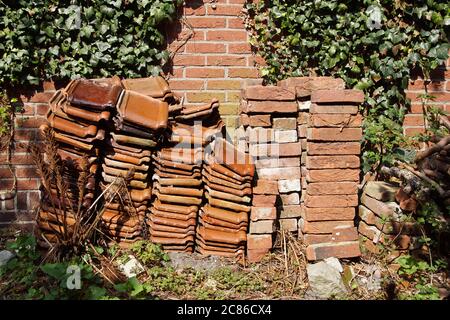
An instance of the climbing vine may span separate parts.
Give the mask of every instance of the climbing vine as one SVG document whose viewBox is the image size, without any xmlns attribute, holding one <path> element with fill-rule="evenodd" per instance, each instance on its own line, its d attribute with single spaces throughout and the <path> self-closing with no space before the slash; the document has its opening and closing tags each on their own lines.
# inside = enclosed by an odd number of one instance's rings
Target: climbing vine
<svg viewBox="0 0 450 320">
<path fill-rule="evenodd" d="M 340 77 L 345 81 L 348 87 L 364 90 L 366 99 L 360 110 L 365 115 L 364 134 L 363 170 L 368 171 L 384 164 L 391 164 L 400 154 L 398 147 L 407 144 L 406 138 L 402 133 L 402 123 L 409 106 L 405 93 L 412 70 L 420 70 L 428 78 L 431 71 L 442 65 L 448 57 L 449 44 L 447 35 L 450 18 L 449 14 L 450 6 L 446 1 L 421 0 L 417 1 L 381 0 L 336 1 L 298 0 L 272 0 L 274 1 L 247 2 L 247 25 L 251 32 L 251 43 L 268 64 L 262 67 L 261 72 L 266 81 L 270 83 L 292 76 L 320 75 Z"/>
<path fill-rule="evenodd" d="M 163 25 L 175 17 L 179 0 L 8 0 L 0 0 L 0 86 L 23 84 L 38 84 L 43 80 L 51 78 L 98 77 L 116 75 L 128 77 L 155 75 L 161 71 L 161 65 L 168 59 L 168 53 L 164 48 L 165 35 Z"/>
</svg>

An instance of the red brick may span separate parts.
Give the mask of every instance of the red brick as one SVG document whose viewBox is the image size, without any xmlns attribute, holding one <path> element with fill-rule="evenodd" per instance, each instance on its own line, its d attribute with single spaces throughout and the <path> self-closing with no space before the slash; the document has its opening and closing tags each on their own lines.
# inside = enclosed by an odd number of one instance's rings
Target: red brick
<svg viewBox="0 0 450 320">
<path fill-rule="evenodd" d="M 37 134 L 37 130 L 31 129 L 21 129 L 19 128 L 15 130 L 15 134 L 14 136 L 16 141 L 24 140 L 29 141 L 33 140 L 36 138 Z"/>
<path fill-rule="evenodd" d="M 444 91 L 445 89 L 445 81 L 435 81 L 431 82 L 427 82 L 427 88 L 428 92 L 440 91 Z M 418 80 L 409 81 L 408 90 L 415 91 L 424 91 L 425 87 L 425 83 L 424 80 L 422 80 L 418 79 Z"/>
<path fill-rule="evenodd" d="M 333 234 L 306 234 L 303 236 L 303 240 L 306 245 L 325 243 L 336 243 L 350 241 L 358 241 L 358 233 L 356 227 L 344 227 L 342 228 L 338 227 L 334 229 Z"/>
<path fill-rule="evenodd" d="M 291 179 L 300 178 L 300 168 L 296 167 L 286 167 L 282 168 L 265 168 L 257 169 L 258 177 L 265 179 L 272 179 L 276 180 L 281 179 Z"/>
<path fill-rule="evenodd" d="M 229 18 L 227 19 L 228 21 L 227 27 L 230 29 L 244 29 L 245 27 L 244 21 L 243 18 L 237 17 L 239 18 Z"/>
<path fill-rule="evenodd" d="M 27 210 L 28 208 L 28 196 L 27 192 L 17 192 L 17 197 L 16 195 L 17 203 L 17 209 L 20 210 Z"/>
<path fill-rule="evenodd" d="M 49 108 L 48 104 L 37 104 L 36 107 L 36 114 L 39 115 L 46 115 Z"/>
<path fill-rule="evenodd" d="M 267 100 L 288 101 L 295 101 L 295 93 L 287 89 L 274 86 L 249 86 L 244 89 L 244 93 L 243 95 L 245 99 L 250 100 Z"/>
<path fill-rule="evenodd" d="M 35 103 L 47 103 L 54 94 L 53 92 L 38 92 L 31 97 L 29 101 Z"/>
<path fill-rule="evenodd" d="M 280 229 L 289 232 L 294 232 L 298 231 L 297 219 L 279 219 Z"/>
<path fill-rule="evenodd" d="M 316 90 L 311 93 L 311 101 L 314 103 L 354 103 L 359 104 L 364 102 L 364 95 L 363 91 L 357 90 L 348 89 L 346 90 Z"/>
<path fill-rule="evenodd" d="M 17 186 L 18 190 L 36 190 L 39 188 L 40 184 L 40 180 L 38 179 L 29 178 L 25 178 L 23 179 L 18 179 L 17 182 Z"/>
<path fill-rule="evenodd" d="M 313 195 L 329 195 L 350 194 L 357 194 L 358 190 L 357 183 L 355 182 L 338 182 L 334 183 L 325 182 L 321 183 L 309 183 L 307 186 L 307 190 L 308 194 Z"/>
<path fill-rule="evenodd" d="M 225 28 L 226 26 L 226 19 L 224 18 L 210 17 L 187 17 L 186 19 L 188 24 L 189 24 L 194 28 Z"/>
<path fill-rule="evenodd" d="M 251 48 L 250 44 L 246 43 L 230 43 L 228 46 L 228 53 L 235 54 L 250 54 L 251 52 Z"/>
<path fill-rule="evenodd" d="M 432 102 L 446 102 L 450 101 L 450 93 L 446 92 L 433 92 L 429 94 L 434 97 L 433 98 L 428 100 Z M 421 102 L 422 100 L 420 96 L 421 94 L 422 96 L 423 92 L 419 92 L 415 93 L 411 92 L 407 92 L 406 97 L 412 101 L 410 102 Z"/>
<path fill-rule="evenodd" d="M 34 104 L 25 103 L 20 113 L 21 115 L 26 116 L 31 116 L 35 115 L 35 109 L 36 109 Z"/>
<path fill-rule="evenodd" d="M 186 77 L 189 78 L 223 78 L 225 75 L 225 70 L 221 68 L 188 68 L 184 71 L 186 72 Z"/>
<path fill-rule="evenodd" d="M 310 113 L 313 114 L 349 114 L 356 115 L 358 112 L 358 106 L 354 105 L 336 105 L 332 104 L 328 105 L 320 105 L 313 103 L 310 107 Z"/>
<path fill-rule="evenodd" d="M 362 117 L 360 114 L 356 115 L 344 114 L 312 114 L 309 118 L 309 126 L 314 127 L 336 127 L 341 128 L 360 127 L 362 124 Z"/>
<path fill-rule="evenodd" d="M 41 117 L 28 117 L 30 118 L 25 117 L 23 118 L 16 118 L 17 127 L 18 126 L 24 128 L 39 128 L 40 125 L 47 123 L 47 121 L 45 118 Z"/>
<path fill-rule="evenodd" d="M 232 5 L 218 4 L 214 7 L 210 6 L 212 5 L 207 5 L 207 14 L 210 15 L 218 15 L 233 16 L 237 16 L 242 13 L 243 6 L 241 5 Z"/>
<path fill-rule="evenodd" d="M 358 142 L 349 142 L 345 143 L 339 142 L 323 142 L 319 143 L 307 142 L 307 151 L 308 155 L 359 155 L 361 150 L 361 144 Z"/>
<path fill-rule="evenodd" d="M 185 15 L 203 16 L 204 15 L 206 14 L 206 9 L 204 5 L 203 6 L 203 2 L 204 1 L 200 2 L 189 0 L 185 6 L 184 4 L 183 10 Z M 199 5 L 195 4 L 189 5 L 188 4 L 193 2 L 197 2 L 198 4 Z"/>
<path fill-rule="evenodd" d="M 406 115 L 403 124 L 403 126 L 423 126 L 425 122 L 424 123 L 424 119 L 423 115 L 416 115 L 408 114 L 410 115 Z"/>
<path fill-rule="evenodd" d="M 271 116 L 269 115 L 253 115 L 249 117 L 250 126 L 255 127 L 270 127 L 271 125 Z"/>
<path fill-rule="evenodd" d="M 251 55 L 253 56 L 248 56 L 248 61 L 247 65 L 250 66 L 260 67 L 261 66 L 266 66 L 267 64 L 265 60 L 265 59 L 258 55 Z M 295 93 L 294 91 L 294 95 L 295 97 Z"/>
<path fill-rule="evenodd" d="M 46 91 L 54 91 L 56 90 L 54 81 L 50 80 L 48 80 L 43 82 L 43 90 Z"/>
<path fill-rule="evenodd" d="M 10 223 L 15 221 L 17 217 L 15 212 L 0 212 L 0 221 L 2 224 L 0 224 L 0 231 L 3 226 L 3 222 L 10 226 Z M 13 201 L 13 210 L 14 208 L 14 199 Z M 3 236 L 3 233 L 2 234 Z"/>
<path fill-rule="evenodd" d="M 264 257 L 266 255 L 269 253 L 269 248 L 267 249 L 247 249 L 247 259 L 249 263 L 253 263 L 260 262 Z"/>
<path fill-rule="evenodd" d="M 343 168 L 347 169 L 354 168 L 359 168 L 360 164 L 360 160 L 358 156 L 350 155 L 344 156 L 308 156 L 306 161 L 306 165 L 308 169 L 332 169 Z"/>
<path fill-rule="evenodd" d="M 336 227 L 354 227 L 354 223 L 352 219 L 348 221 L 313 221 L 315 222 L 308 221 L 304 221 L 302 224 L 302 228 L 301 228 L 303 233 L 314 234 L 322 234 L 333 233 Z"/>
<path fill-rule="evenodd" d="M 361 140 L 362 136 L 362 128 L 341 128 L 343 129 L 337 128 L 309 128 L 307 132 L 308 139 L 312 141 L 357 141 Z"/>
<path fill-rule="evenodd" d="M 228 73 L 228 77 L 231 78 L 259 78 L 259 73 L 257 69 L 255 68 L 229 68 Z"/>
<path fill-rule="evenodd" d="M 332 195 L 314 196 L 307 194 L 305 200 L 305 206 L 313 208 L 324 208 L 345 207 L 356 207 L 358 204 L 358 195 Z"/>
<path fill-rule="evenodd" d="M 294 87 L 299 90 L 304 90 L 308 91 L 330 89 L 341 90 L 345 88 L 345 84 L 343 80 L 339 78 L 325 77 L 293 77 L 278 82 L 278 85 L 284 87 Z"/>
<path fill-rule="evenodd" d="M 225 53 L 226 51 L 226 46 L 222 43 L 205 43 L 191 42 L 193 43 L 188 43 L 186 46 L 186 52 L 189 53 L 197 54 L 208 53 Z"/>
<path fill-rule="evenodd" d="M 260 159 L 256 160 L 255 164 L 256 168 L 260 169 L 261 168 L 273 168 L 292 167 L 298 167 L 300 164 L 300 159 L 299 157 L 295 157 L 283 158 L 273 157 L 275 158 Z"/>
<path fill-rule="evenodd" d="M 248 112 L 251 113 L 296 113 L 298 109 L 296 101 L 247 101 L 248 107 Z"/>
<path fill-rule="evenodd" d="M 375 254 L 379 254 L 382 252 L 380 247 L 376 244 L 373 243 L 373 241 L 361 235 L 360 235 L 363 252 L 366 250 L 371 253 Z"/>
<path fill-rule="evenodd" d="M 253 194 L 263 194 L 274 195 L 278 194 L 278 185 L 277 181 L 268 180 L 262 179 L 257 179 L 256 186 L 253 187 Z"/>
<path fill-rule="evenodd" d="M 251 213 L 250 217 L 252 221 L 265 220 L 275 220 L 277 216 L 277 212 L 275 207 L 271 206 L 273 207 L 252 207 L 251 209 Z"/>
<path fill-rule="evenodd" d="M 297 129 L 297 122 L 296 118 L 274 118 L 273 121 L 273 128 L 275 129 L 279 129 L 288 130 Z"/>
<path fill-rule="evenodd" d="M 252 205 L 256 207 L 267 207 L 274 206 L 276 201 L 277 197 L 276 195 L 253 195 Z"/>
<path fill-rule="evenodd" d="M 292 193 L 284 194 L 280 194 L 281 202 L 283 206 L 293 205 L 297 205 L 300 204 L 300 197 L 298 192 L 290 192 Z"/>
<path fill-rule="evenodd" d="M 33 164 L 33 160 L 30 154 L 25 155 L 13 154 L 11 158 L 11 162 L 13 165 L 20 164 Z M 6 159 L 6 157 L 0 156 L 0 162 L 5 161 Z"/>
<path fill-rule="evenodd" d="M 205 57 L 203 56 L 192 54 L 194 55 L 184 54 L 179 54 L 174 57 L 173 61 L 174 65 L 189 66 L 204 66 L 205 64 Z"/>
<path fill-rule="evenodd" d="M 208 56 L 207 59 L 207 65 L 210 66 L 245 66 L 246 64 L 246 60 L 245 56 Z"/>
<path fill-rule="evenodd" d="M 301 145 L 298 141 L 297 143 L 283 143 L 279 144 L 279 148 L 280 156 L 297 156 L 301 155 L 302 150 Z"/>
<path fill-rule="evenodd" d="M 268 234 L 260 235 L 250 234 L 248 235 L 247 236 L 247 248 L 250 249 L 260 250 L 263 249 L 271 249 L 272 247 L 272 235 Z"/>
<path fill-rule="evenodd" d="M 329 243 L 311 245 L 307 247 L 306 254 L 308 260 L 319 260 L 324 259 L 330 257 L 342 258 L 346 258 L 359 257 L 361 254 L 358 241 L 348 241 L 350 242 L 334 243 Z"/>
<path fill-rule="evenodd" d="M 294 156 L 300 156 L 302 152 L 301 145 L 300 141 L 295 143 L 280 143 L 264 144 L 260 144 L 250 145 L 250 154 L 253 156 L 266 157 L 281 156 L 285 157 Z"/>
<path fill-rule="evenodd" d="M 36 170 L 36 167 L 32 166 L 33 167 L 16 167 L 15 170 L 16 176 L 19 178 L 37 178 L 39 177 Z"/>
<path fill-rule="evenodd" d="M 206 36 L 206 40 L 217 41 L 242 42 L 247 40 L 247 32 L 244 30 L 231 30 L 211 31 L 211 30 L 207 32 Z"/>
<path fill-rule="evenodd" d="M 364 193 L 361 197 L 361 203 L 382 219 L 391 218 L 394 216 L 398 206 L 393 202 L 384 202 L 380 201 L 368 196 Z"/>
<path fill-rule="evenodd" d="M 252 221 L 250 224 L 249 229 L 249 233 L 254 234 L 271 234 L 276 231 L 276 225 L 275 220 L 261 220 L 257 221 Z"/>
<path fill-rule="evenodd" d="M 404 134 L 407 136 L 413 136 L 424 133 L 425 131 L 426 130 L 422 127 L 418 127 L 420 128 L 404 128 Z"/>
<path fill-rule="evenodd" d="M 338 208 L 314 208 L 302 207 L 302 217 L 307 221 L 317 221 L 340 220 L 351 220 L 355 218 L 355 208 L 350 207 Z"/>
</svg>

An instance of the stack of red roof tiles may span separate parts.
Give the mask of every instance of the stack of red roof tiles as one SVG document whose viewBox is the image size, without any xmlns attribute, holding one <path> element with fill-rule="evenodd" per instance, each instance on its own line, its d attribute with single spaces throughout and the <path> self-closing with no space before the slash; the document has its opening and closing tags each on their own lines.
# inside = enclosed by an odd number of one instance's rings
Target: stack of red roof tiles
<svg viewBox="0 0 450 320">
<path fill-rule="evenodd" d="M 83 209 L 91 208 L 97 198 L 102 200 L 98 210 L 102 210 L 98 230 L 108 242 L 127 246 L 137 240 L 148 239 L 161 245 L 165 250 L 193 252 L 196 245 L 200 253 L 234 256 L 244 253 L 254 167 L 248 155 L 242 154 L 222 138 L 224 125 L 219 113 L 217 99 L 206 105 L 186 108 L 171 91 L 163 78 L 151 78 L 121 81 L 117 78 L 102 80 L 74 80 L 65 88 L 57 92 L 51 101 L 51 109 L 48 116 L 49 124 L 41 129 L 46 130 L 50 127 L 57 144 L 57 150 L 64 164 L 68 162 L 78 164 L 83 159 L 88 159 L 90 173 L 87 188 L 88 192 L 82 196 Z M 38 220 L 42 236 L 49 242 L 58 242 L 62 233 L 61 226 L 70 225 L 76 218 L 48 205 L 48 194 L 42 198 L 41 213 Z M 79 184 L 73 182 L 74 191 L 68 194 L 68 198 L 76 207 L 79 194 Z M 55 189 L 54 200 L 65 199 Z M 83 168 L 69 172 L 79 175 Z M 198 214 L 202 206 L 202 216 L 198 224 Z M 222 152 L 228 157 L 223 159 Z"/>
</svg>

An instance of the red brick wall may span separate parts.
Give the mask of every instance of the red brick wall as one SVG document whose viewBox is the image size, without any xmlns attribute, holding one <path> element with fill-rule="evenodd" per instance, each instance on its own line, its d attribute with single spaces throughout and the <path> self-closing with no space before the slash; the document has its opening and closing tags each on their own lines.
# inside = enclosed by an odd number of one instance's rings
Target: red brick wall
<svg viewBox="0 0 450 320">
<path fill-rule="evenodd" d="M 424 122 L 422 102 L 419 94 L 424 94 L 424 76 L 419 72 L 413 72 L 407 92 L 407 97 L 411 99 L 411 109 L 409 114 L 405 117 L 404 126 L 404 133 L 411 136 L 424 131 Z M 427 82 L 428 93 L 436 98 L 428 104 L 430 104 L 440 108 L 450 114 L 450 59 L 448 59 L 446 64 L 431 73 L 431 81 Z"/>
<path fill-rule="evenodd" d="M 29 148 L 34 143 L 38 143 L 38 127 L 45 122 L 45 115 L 48 109 L 48 100 L 53 94 L 55 90 L 53 83 L 45 83 L 43 87 L 37 90 L 31 90 L 22 89 L 12 93 L 12 95 L 16 96 L 23 107 L 21 112 L 15 113 L 15 129 L 14 142 L 11 157 L 11 161 L 14 173 L 17 179 L 17 191 L 13 197 L 9 197 L 3 198 L 0 202 L 0 226 L 7 224 L 11 221 L 15 221 L 19 226 L 25 224 L 32 218 L 33 210 L 38 204 L 40 195 L 39 190 L 40 182 L 33 163 Z M 0 156 L 0 192 L 5 193 L 11 189 L 13 185 L 13 176 L 5 163 L 7 158 L 6 154 L 4 151 Z"/>
<path fill-rule="evenodd" d="M 199 0 L 187 0 L 184 8 L 182 21 L 177 27 L 170 41 L 169 49 L 174 53 L 172 70 L 168 70 L 169 82 L 172 89 L 179 92 L 183 96 L 186 104 L 194 104 L 210 102 L 212 98 L 218 98 L 220 102 L 220 112 L 228 128 L 237 127 L 237 116 L 240 97 L 240 90 L 245 83 L 252 82 L 259 77 L 257 67 L 255 67 L 255 56 L 252 54 L 244 24 L 242 9 L 246 0 L 219 0 L 215 1 Z"/>
<path fill-rule="evenodd" d="M 243 21 L 242 11 L 245 0 L 186 0 L 182 12 L 182 18 L 168 30 L 169 48 L 174 58 L 165 71 L 172 89 L 182 95 L 186 104 L 199 104 L 205 102 L 210 102 L 212 98 L 218 98 L 220 102 L 220 112 L 232 136 L 233 130 L 238 124 L 238 110 L 240 98 L 240 90 L 246 82 L 260 82 L 254 56 L 251 51 Z M 39 125 L 44 122 L 47 109 L 47 102 L 55 90 L 54 84 L 46 83 L 41 90 L 31 92 L 22 90 L 18 94 L 24 106 L 24 112 L 16 115 L 15 150 L 11 157 L 17 179 L 18 192 L 13 199 L 0 200 L 0 227 L 18 219 L 18 223 L 31 220 L 31 213 L 37 205 L 39 197 L 39 181 L 28 149 L 31 143 L 37 139 Z M 14 180 L 5 163 L 6 154 L 0 154 L 0 192 L 11 188 Z"/>
<path fill-rule="evenodd" d="M 242 8 L 245 0 L 187 0 L 183 10 L 182 22 L 175 25 L 168 32 L 170 39 L 169 48 L 173 53 L 173 61 L 166 70 L 171 87 L 185 97 L 186 104 L 196 104 L 210 101 L 214 96 L 221 101 L 220 111 L 229 129 L 237 126 L 240 95 L 240 89 L 248 83 L 254 84 L 260 82 L 256 62 L 263 63 L 251 51 L 243 22 Z M 44 120 L 48 100 L 56 88 L 51 84 L 45 84 L 41 91 L 21 93 L 21 99 L 24 104 L 24 112 L 16 116 L 15 152 L 11 155 L 17 178 L 18 192 L 13 199 L 0 200 L 0 226 L 18 217 L 20 221 L 30 219 L 30 212 L 37 205 L 39 180 L 36 175 L 28 149 L 31 142 L 37 138 L 37 129 Z M 449 62 L 446 67 L 432 74 L 436 81 L 430 87 L 430 92 L 437 96 L 436 103 L 450 111 Z M 406 118 L 405 133 L 410 134 L 421 130 L 421 110 L 419 101 L 413 100 L 412 113 Z M 13 181 L 9 170 L 4 164 L 6 158 L 5 154 L 0 154 L 0 192 L 10 188 Z M 422 83 L 419 76 L 410 86 L 409 96 L 413 98 L 420 92 Z"/>
</svg>

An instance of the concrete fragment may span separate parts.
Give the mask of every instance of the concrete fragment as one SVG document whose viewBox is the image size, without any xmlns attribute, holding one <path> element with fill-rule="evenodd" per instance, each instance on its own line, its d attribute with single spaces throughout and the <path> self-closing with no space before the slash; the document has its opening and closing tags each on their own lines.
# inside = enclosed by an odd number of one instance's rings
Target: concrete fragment
<svg viewBox="0 0 450 320">
<path fill-rule="evenodd" d="M 11 252 L 7 250 L 4 250 L 0 251 L 0 267 L 5 265 L 14 257 L 14 253 Z"/>
<path fill-rule="evenodd" d="M 323 261 L 313 264 L 308 264 L 307 268 L 307 272 L 309 284 L 310 289 L 312 294 L 317 297 L 323 299 L 342 297 L 347 294 L 347 290 L 342 280 L 339 270 L 327 263 Z"/>
</svg>

